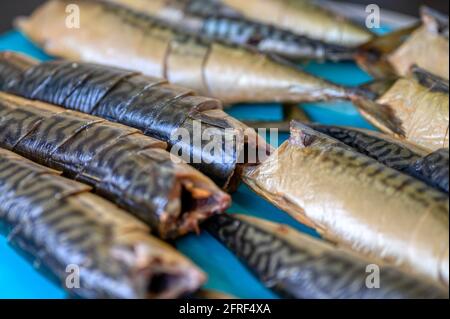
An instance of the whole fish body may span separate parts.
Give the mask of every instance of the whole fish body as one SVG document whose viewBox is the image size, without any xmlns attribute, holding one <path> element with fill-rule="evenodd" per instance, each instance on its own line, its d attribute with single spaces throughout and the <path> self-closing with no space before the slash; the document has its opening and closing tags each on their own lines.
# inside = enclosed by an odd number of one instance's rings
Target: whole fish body
<svg viewBox="0 0 450 319">
<path fill-rule="evenodd" d="M 197 267 L 167 244 L 149 235 L 148 227 L 114 205 L 89 192 L 90 187 L 59 176 L 57 172 L 29 161 L 9 151 L 0 148 L 0 229 L 6 232 L 9 242 L 32 258 L 35 266 L 51 274 L 70 294 L 84 298 L 177 298 L 196 291 L 205 282 L 205 276 Z M 69 274 L 79 273 L 79 287 L 72 287 Z"/>
<path fill-rule="evenodd" d="M 441 149 L 432 153 L 407 142 L 399 140 L 378 132 L 360 129 L 316 124 L 309 124 L 307 125 L 320 132 L 328 135 L 340 141 L 361 153 L 378 161 L 387 166 L 417 178 L 431 186 L 448 193 L 448 172 L 449 160 L 448 149 Z"/>
<path fill-rule="evenodd" d="M 315 39 L 334 44 L 353 47 L 363 44 L 373 38 L 373 34 L 366 29 L 357 25 L 317 4 L 310 0 L 248 0 L 244 1 L 238 0 L 220 0 L 220 2 L 227 5 L 250 19 L 269 24 L 288 30 L 300 35 L 304 35 L 310 38 Z"/>
<path fill-rule="evenodd" d="M 300 102 L 347 98 L 354 95 L 354 88 L 345 88 L 308 74 L 286 63 L 282 63 L 266 55 L 246 49 L 207 40 L 202 40 L 164 25 L 152 18 L 110 3 L 83 0 L 67 1 L 52 0 L 38 8 L 32 16 L 18 21 L 18 26 L 28 37 L 41 46 L 50 54 L 64 57 L 71 60 L 81 60 L 116 66 L 139 71 L 147 75 L 168 79 L 172 83 L 193 89 L 200 94 L 218 98 L 227 104 L 242 102 Z M 83 18 L 79 29 L 66 28 L 66 7 L 69 3 L 77 5 Z"/>
<path fill-rule="evenodd" d="M 209 179 L 186 164 L 173 161 L 171 154 L 165 151 L 165 143 L 143 135 L 140 131 L 104 120 L 90 115 L 62 109 L 51 105 L 28 100 L 0 92 L 0 147 L 13 151 L 29 159 L 54 169 L 62 171 L 66 176 L 92 186 L 97 193 L 113 201 L 146 223 L 162 238 L 174 238 L 199 229 L 198 224 L 215 213 L 223 212 L 230 205 L 230 197 L 224 193 Z"/>
<path fill-rule="evenodd" d="M 279 56 L 289 60 L 298 61 L 306 59 L 327 60 L 337 61 L 342 60 L 352 60 L 356 51 L 350 48 L 316 40 L 270 25 L 249 20 L 218 2 L 207 0 L 177 0 L 173 1 L 161 0 L 102 0 L 104 1 L 120 5 L 157 18 L 179 29 L 211 39 L 225 42 L 236 45 L 252 47 L 258 51 Z"/>
<path fill-rule="evenodd" d="M 443 290 L 441 286 L 432 283 L 425 279 L 419 279 L 399 271 L 395 268 L 378 264 L 381 283 L 379 289 L 370 289 L 367 284 L 368 269 L 372 262 L 349 252 L 295 231 L 287 226 L 252 217 L 235 215 L 224 215 L 213 218 L 206 223 L 206 228 L 219 240 L 241 259 L 244 264 L 269 288 L 288 298 L 317 299 L 399 299 L 448 298 L 448 293 Z"/>
<path fill-rule="evenodd" d="M 298 220 L 318 230 L 325 238 L 345 246 L 376 260 L 383 260 L 406 271 L 421 274 L 448 286 L 449 252 L 449 200 L 448 195 L 434 189 L 414 178 L 390 168 L 362 154 L 352 150 L 342 143 L 299 123 L 293 123 L 291 139 L 281 146 L 268 160 L 246 172 L 245 181 L 253 190 L 293 216 Z"/>
<path fill-rule="evenodd" d="M 431 9 L 424 7 L 421 12 L 422 16 L 422 25 L 418 27 L 414 27 L 398 31 L 376 39 L 362 46 L 361 51 L 357 60 L 361 66 L 374 76 L 379 77 L 385 77 L 388 75 L 395 75 L 404 76 L 408 75 L 412 66 L 418 66 L 433 74 L 435 74 L 447 80 L 449 79 L 449 27 L 448 16 L 445 16 Z"/>
<path fill-rule="evenodd" d="M 27 98 L 57 105 L 65 108 L 90 114 L 139 129 L 147 135 L 167 142 L 171 151 L 176 148 L 183 151 L 182 157 L 226 190 L 234 190 L 240 182 L 242 166 L 256 164 L 259 159 L 259 153 L 264 154 L 270 151 L 270 146 L 251 129 L 225 113 L 219 101 L 195 95 L 191 90 L 168 84 L 166 80 L 143 76 L 139 73 L 98 65 L 67 61 L 54 61 L 41 63 L 16 53 L 7 52 L 0 54 L 0 90 Z M 204 151 L 213 142 L 217 150 L 213 153 Z M 225 147 L 225 141 L 234 138 L 233 147 Z M 189 133 L 189 138 L 178 138 L 184 132 Z M 214 133 L 214 139 L 205 135 L 209 132 Z"/>
</svg>

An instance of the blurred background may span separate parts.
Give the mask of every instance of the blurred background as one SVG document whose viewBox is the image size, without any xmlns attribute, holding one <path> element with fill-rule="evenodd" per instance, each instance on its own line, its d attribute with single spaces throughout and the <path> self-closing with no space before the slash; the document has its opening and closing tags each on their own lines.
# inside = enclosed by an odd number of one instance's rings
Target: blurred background
<svg viewBox="0 0 450 319">
<path fill-rule="evenodd" d="M 340 2 L 347 2 L 365 4 L 377 3 L 383 9 L 387 9 L 401 12 L 407 14 L 417 16 L 418 10 L 420 6 L 425 4 L 448 14 L 449 10 L 449 0 L 346 0 Z M 12 22 L 15 17 L 28 14 L 37 6 L 46 0 L 0 0 L 0 33 L 8 30 L 12 28 Z"/>
</svg>

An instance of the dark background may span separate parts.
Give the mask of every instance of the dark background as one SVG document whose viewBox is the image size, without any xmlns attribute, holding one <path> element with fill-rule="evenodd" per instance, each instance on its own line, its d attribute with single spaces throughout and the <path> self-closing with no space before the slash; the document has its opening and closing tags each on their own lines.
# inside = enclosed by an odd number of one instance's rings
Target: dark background
<svg viewBox="0 0 450 319">
<path fill-rule="evenodd" d="M 372 0 L 346 0 L 347 2 L 364 3 L 374 3 L 379 4 L 382 8 L 389 9 L 412 15 L 417 15 L 418 9 L 422 4 L 426 4 L 443 12 L 448 13 L 449 11 L 449 0 Z M 44 2 L 44 0 L 0 0 L 0 33 L 12 28 L 12 21 L 16 16 L 29 14 L 35 7 Z"/>
</svg>

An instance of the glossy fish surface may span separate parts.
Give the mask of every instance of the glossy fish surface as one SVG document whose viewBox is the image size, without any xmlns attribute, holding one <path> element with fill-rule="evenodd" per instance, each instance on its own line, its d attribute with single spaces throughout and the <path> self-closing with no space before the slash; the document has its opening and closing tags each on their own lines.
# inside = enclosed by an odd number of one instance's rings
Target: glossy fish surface
<svg viewBox="0 0 450 319">
<path fill-rule="evenodd" d="M 138 129 L 148 136 L 167 142 L 171 151 L 175 148 L 183 151 L 182 157 L 226 190 L 234 190 L 239 182 L 242 166 L 259 162 L 256 156 L 244 158 L 245 152 L 256 154 L 259 147 L 264 148 L 261 152 L 270 151 L 268 145 L 252 130 L 222 111 L 221 103 L 214 99 L 198 96 L 188 89 L 168 84 L 166 80 L 144 76 L 140 73 L 99 65 L 68 61 L 55 61 L 39 63 L 21 55 L 9 52 L 0 54 L 0 90 L 31 99 L 54 104 L 65 108 L 90 114 Z M 214 142 L 206 136 L 208 132 L 213 132 L 216 139 L 220 138 L 216 146 L 220 151 L 214 153 L 202 151 Z M 226 139 L 235 138 L 233 147 L 224 147 Z M 178 138 L 183 133 L 188 133 L 189 138 Z"/>
<path fill-rule="evenodd" d="M 434 152 L 421 159 L 418 160 L 408 168 L 408 172 L 414 176 L 422 180 L 427 181 L 432 185 L 438 188 L 447 193 L 449 192 L 449 148 L 445 149 L 441 149 Z"/>
<path fill-rule="evenodd" d="M 31 257 L 35 266 L 50 274 L 72 295 L 84 298 L 177 298 L 197 290 L 205 281 L 205 275 L 188 260 L 165 243 L 150 236 L 148 227 L 114 205 L 93 194 L 89 193 L 90 187 L 59 176 L 57 172 L 34 163 L 7 150 L 0 149 L 0 228 L 6 232 L 10 243 Z M 69 285 L 74 284 L 68 276 L 67 268 L 72 274 L 75 266 L 79 268 L 79 287 Z"/>
<path fill-rule="evenodd" d="M 374 263 L 349 252 L 295 231 L 287 226 L 252 217 L 235 215 L 224 215 L 215 217 L 206 223 L 206 228 L 220 241 L 239 257 L 265 285 L 287 298 L 318 299 L 387 299 L 448 298 L 442 287 L 434 285 L 427 280 L 419 279 L 401 272 L 392 267 L 380 266 L 380 275 L 382 282 L 379 289 L 370 289 L 367 285 L 367 269 Z"/>
<path fill-rule="evenodd" d="M 251 47 L 261 52 L 277 55 L 290 60 L 297 61 L 306 59 L 327 60 L 352 60 L 355 52 L 352 48 L 331 44 L 316 40 L 270 25 L 249 20 L 218 2 L 209 0 L 177 0 L 173 1 L 161 0 L 102 0 L 104 1 L 117 4 L 157 18 L 182 30 L 208 38 L 237 45 Z"/>
<path fill-rule="evenodd" d="M 362 67 L 376 77 L 385 77 L 388 75 L 407 76 L 412 66 L 417 66 L 433 74 L 435 74 L 447 80 L 449 79 L 449 43 L 448 30 L 449 28 L 448 17 L 441 14 L 431 9 L 424 7 L 421 12 L 422 18 L 422 24 L 394 32 L 385 36 L 377 38 L 361 47 L 361 52 L 357 59 Z"/>
<path fill-rule="evenodd" d="M 55 107 L 51 105 L 28 100 L 0 92 L 0 147 L 13 151 L 43 165 L 62 171 L 67 176 L 92 186 L 97 193 L 111 200 L 145 222 L 162 238 L 174 238 L 198 230 L 198 224 L 213 214 L 223 212 L 231 202 L 229 196 L 221 191 L 212 181 L 183 162 L 175 162 L 165 148 L 165 143 L 143 135 L 140 131 L 92 116 Z"/>
<path fill-rule="evenodd" d="M 226 104 L 242 102 L 300 102 L 350 98 L 354 93 L 353 88 L 346 88 L 329 82 L 301 71 L 296 67 L 255 51 L 195 37 L 170 27 L 152 18 L 110 3 L 83 0 L 69 1 L 48 1 L 35 11 L 32 16 L 18 21 L 19 28 L 32 40 L 43 47 L 49 54 L 69 59 L 86 61 L 131 69 L 148 75 L 166 79 L 171 83 L 190 88 L 202 95 L 218 98 Z M 65 9 L 68 3 L 77 5 L 83 17 L 82 27 L 74 31 L 65 27 L 66 14 Z"/>
<path fill-rule="evenodd" d="M 336 139 L 353 148 L 357 151 L 367 156 L 372 158 L 389 167 L 418 178 L 431 186 L 448 193 L 448 168 L 449 160 L 448 149 L 442 149 L 432 153 L 414 145 L 401 140 L 395 139 L 387 135 L 373 131 L 345 127 L 331 126 L 316 124 L 309 124 L 307 125 L 320 132 L 328 135 Z"/>
<path fill-rule="evenodd" d="M 285 143 L 267 160 L 260 165 L 246 172 L 245 182 L 257 193 L 287 212 L 298 220 L 316 229 L 326 238 L 354 250 L 375 260 L 382 260 L 405 271 L 421 274 L 448 286 L 449 240 L 449 200 L 447 195 L 410 176 L 403 174 L 351 149 L 340 142 L 299 123 L 293 123 L 290 140 Z"/>
<path fill-rule="evenodd" d="M 400 125 L 401 129 L 404 133 L 404 138 L 409 141 L 431 151 L 449 147 L 449 104 L 448 81 L 438 78 L 422 69 L 414 68 L 412 76 L 401 78 L 391 87 L 377 99 L 376 103 L 387 106 L 392 110 L 392 115 Z M 386 127 L 383 122 L 371 121 L 377 126 L 384 131 L 392 134 L 391 130 Z"/>
<path fill-rule="evenodd" d="M 355 24 L 329 11 L 310 0 L 248 0 L 244 1 L 238 0 L 220 0 L 222 3 L 227 5 L 238 12 L 251 19 L 265 23 L 271 24 L 284 29 L 289 30 L 297 34 L 308 36 L 308 37 L 330 43 L 352 47 L 362 44 L 370 40 L 374 35 L 366 29 Z"/>
</svg>

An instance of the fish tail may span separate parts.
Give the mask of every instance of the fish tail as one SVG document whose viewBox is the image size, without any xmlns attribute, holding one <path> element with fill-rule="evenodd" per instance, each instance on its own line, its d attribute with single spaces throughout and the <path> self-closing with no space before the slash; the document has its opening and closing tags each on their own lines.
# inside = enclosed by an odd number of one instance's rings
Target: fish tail
<svg viewBox="0 0 450 319">
<path fill-rule="evenodd" d="M 365 70 L 376 78 L 383 78 L 392 76 L 396 74 L 394 69 L 386 59 L 386 55 L 390 54 L 400 46 L 410 34 L 418 28 L 420 24 L 416 24 L 407 28 L 392 32 L 384 36 L 377 37 L 365 44 L 359 47 L 354 57 L 359 66 Z"/>
<path fill-rule="evenodd" d="M 403 128 L 401 120 L 397 118 L 394 111 L 390 105 L 382 104 L 378 103 L 371 99 L 360 96 L 353 96 L 351 99 L 354 105 L 359 109 L 360 113 L 374 125 L 381 130 L 395 135 L 399 137 L 405 137 L 405 132 Z"/>
</svg>

